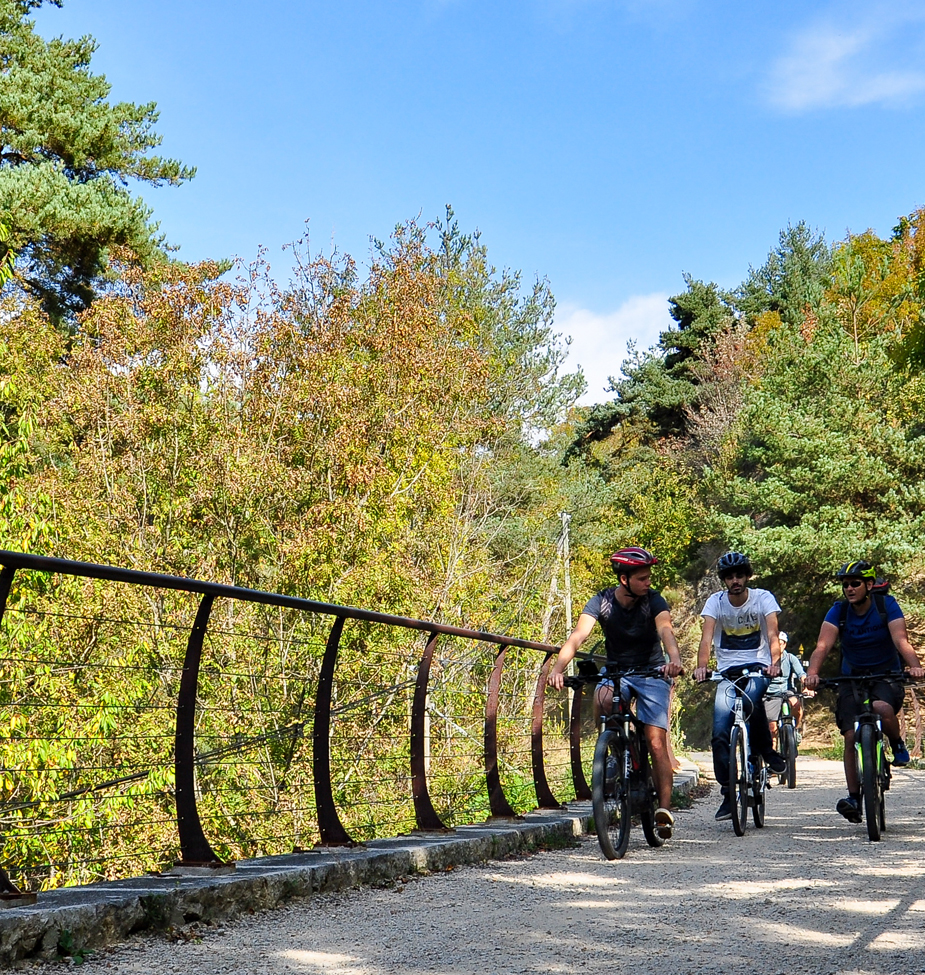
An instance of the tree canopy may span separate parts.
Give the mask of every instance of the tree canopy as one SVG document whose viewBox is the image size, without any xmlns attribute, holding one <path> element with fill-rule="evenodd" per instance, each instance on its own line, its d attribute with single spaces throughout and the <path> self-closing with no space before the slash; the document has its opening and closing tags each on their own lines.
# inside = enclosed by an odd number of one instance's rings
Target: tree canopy
<svg viewBox="0 0 925 975">
<path fill-rule="evenodd" d="M 88 307 L 104 280 L 110 247 L 126 248 L 144 267 L 166 256 L 165 243 L 148 207 L 128 190 L 131 179 L 152 185 L 176 185 L 194 176 L 195 170 L 150 153 L 162 140 L 155 130 L 158 114 L 155 104 L 108 103 L 110 87 L 104 76 L 91 73 L 90 62 L 97 45 L 92 38 L 43 40 L 28 15 L 42 0 L 0 0 L 0 209 L 9 228 L 9 246 L 19 253 L 19 276 L 55 321 L 69 320 Z"/>
</svg>

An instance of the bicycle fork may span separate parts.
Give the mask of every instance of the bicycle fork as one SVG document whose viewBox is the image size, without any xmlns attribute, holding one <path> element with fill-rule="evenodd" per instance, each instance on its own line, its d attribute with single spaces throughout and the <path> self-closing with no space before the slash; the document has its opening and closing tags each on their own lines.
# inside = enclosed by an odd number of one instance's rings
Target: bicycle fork
<svg viewBox="0 0 925 975">
<path fill-rule="evenodd" d="M 876 716 L 871 720 L 863 721 L 855 721 L 854 725 L 855 739 L 855 749 L 859 780 L 863 783 L 864 773 L 864 757 L 861 742 L 861 724 L 872 724 L 876 729 L 875 774 L 882 780 L 884 790 L 889 788 L 889 775 L 883 774 L 886 763 L 885 749 L 880 716 Z"/>
</svg>

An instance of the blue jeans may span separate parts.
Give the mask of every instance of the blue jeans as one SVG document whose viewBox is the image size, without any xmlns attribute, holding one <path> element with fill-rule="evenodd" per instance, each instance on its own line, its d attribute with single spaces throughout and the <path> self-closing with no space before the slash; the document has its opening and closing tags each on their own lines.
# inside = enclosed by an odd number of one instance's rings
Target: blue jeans
<svg viewBox="0 0 925 975">
<path fill-rule="evenodd" d="M 733 722 L 733 711 L 736 695 L 730 681 L 723 679 L 717 685 L 714 704 L 712 743 L 714 774 L 724 794 L 728 791 L 729 769 L 729 738 Z M 763 697 L 769 683 L 769 678 L 765 676 L 751 676 L 745 686 L 746 696 L 752 705 L 751 710 L 748 703 L 744 701 L 744 709 L 748 722 L 750 747 L 753 754 L 764 755 L 772 749 L 772 741 L 763 701 Z"/>
</svg>

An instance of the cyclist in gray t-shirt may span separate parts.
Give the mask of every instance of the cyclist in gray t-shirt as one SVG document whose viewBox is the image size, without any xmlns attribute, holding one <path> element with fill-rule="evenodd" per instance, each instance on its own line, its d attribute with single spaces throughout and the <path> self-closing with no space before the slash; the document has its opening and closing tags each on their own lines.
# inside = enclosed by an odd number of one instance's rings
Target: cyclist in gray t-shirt
<svg viewBox="0 0 925 975">
<path fill-rule="evenodd" d="M 673 631 L 668 604 L 660 594 L 651 589 L 651 566 L 658 562 L 651 553 L 637 546 L 619 550 L 611 556 L 611 563 L 620 583 L 595 595 L 585 606 L 574 629 L 559 651 L 556 662 L 546 680 L 551 687 L 562 689 L 566 667 L 598 623 L 604 632 L 608 666 L 619 670 L 659 668 L 667 678 L 678 676 L 683 671 L 678 645 Z M 669 838 L 674 824 L 670 809 L 673 775 L 667 744 L 670 683 L 664 679 L 630 677 L 622 682 L 636 693 L 638 717 L 644 724 L 652 760 L 652 771 L 660 807 L 656 812 L 656 823 L 660 837 Z M 614 683 L 605 680 L 598 686 L 597 701 L 603 713 L 610 714 L 613 706 Z"/>
</svg>

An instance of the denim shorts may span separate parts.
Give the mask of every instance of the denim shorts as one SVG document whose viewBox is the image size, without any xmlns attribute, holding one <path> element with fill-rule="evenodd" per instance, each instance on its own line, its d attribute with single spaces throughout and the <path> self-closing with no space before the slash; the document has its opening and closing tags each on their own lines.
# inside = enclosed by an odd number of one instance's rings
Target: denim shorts
<svg viewBox="0 0 925 975">
<path fill-rule="evenodd" d="M 631 688 L 636 696 L 636 713 L 639 720 L 646 724 L 667 730 L 669 726 L 669 707 L 671 682 L 660 678 L 624 677 L 621 682 L 625 698 Z M 613 681 L 606 679 L 599 682 L 599 687 L 614 687 Z"/>
</svg>

